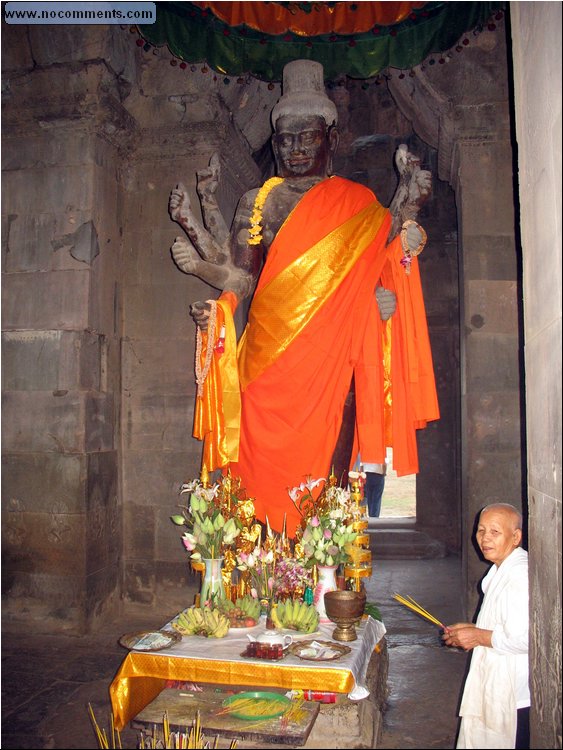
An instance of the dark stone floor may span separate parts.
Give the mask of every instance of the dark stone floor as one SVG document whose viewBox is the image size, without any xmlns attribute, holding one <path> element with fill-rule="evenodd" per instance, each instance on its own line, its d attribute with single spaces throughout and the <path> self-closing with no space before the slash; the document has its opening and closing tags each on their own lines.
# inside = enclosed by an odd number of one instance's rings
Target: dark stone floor
<svg viewBox="0 0 563 750">
<path fill-rule="evenodd" d="M 467 654 L 441 647 L 437 628 L 393 600 L 393 593 L 412 596 L 443 622 L 462 620 L 462 591 L 458 557 L 430 559 L 378 559 L 375 553 L 372 576 L 367 585 L 368 600 L 379 605 L 387 631 L 386 637 L 389 653 L 388 697 L 379 748 L 454 748 L 457 727 L 457 709 L 467 661 Z M 127 632 L 156 627 L 164 623 L 136 614 L 108 624 L 95 635 L 76 637 L 68 635 L 34 635 L 32 626 L 18 633 L 5 626 L 2 635 L 2 748 L 52 748 L 80 750 L 99 746 L 87 712 L 90 703 L 100 727 L 110 730 L 110 708 L 108 688 L 126 653 L 118 644 L 118 637 Z M 137 735 L 129 727 L 120 735 L 123 748 L 136 748 Z M 332 740 L 327 736 L 327 749 Z"/>
</svg>

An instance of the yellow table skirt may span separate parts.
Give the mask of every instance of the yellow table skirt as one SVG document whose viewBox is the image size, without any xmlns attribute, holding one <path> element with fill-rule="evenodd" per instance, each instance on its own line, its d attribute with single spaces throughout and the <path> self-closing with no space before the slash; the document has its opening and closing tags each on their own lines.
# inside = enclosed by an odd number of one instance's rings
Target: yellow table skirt
<svg viewBox="0 0 563 750">
<path fill-rule="evenodd" d="M 240 657 L 248 642 L 246 638 L 231 633 L 224 639 L 207 639 L 196 636 L 184 638 L 181 645 L 159 652 L 130 652 L 124 660 L 110 687 L 110 695 L 116 729 L 120 731 L 161 692 L 168 680 L 278 688 L 288 689 L 307 689 L 348 694 L 364 681 L 368 663 L 374 648 L 386 631 L 383 624 L 368 618 L 358 630 L 358 640 L 344 645 L 350 646 L 351 653 L 333 662 L 308 662 L 290 654 L 279 662 Z M 301 641 L 306 639 L 329 640 L 335 625 L 322 625 L 315 634 L 294 639 Z M 250 634 L 261 632 L 265 626 L 261 624 L 249 630 Z"/>
</svg>

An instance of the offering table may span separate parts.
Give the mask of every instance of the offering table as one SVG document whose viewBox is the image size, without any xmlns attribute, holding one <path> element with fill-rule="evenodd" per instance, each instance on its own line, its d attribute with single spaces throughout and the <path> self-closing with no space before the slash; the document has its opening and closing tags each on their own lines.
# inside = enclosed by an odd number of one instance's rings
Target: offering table
<svg viewBox="0 0 563 750">
<path fill-rule="evenodd" d="M 255 636 L 265 628 L 263 620 L 254 628 L 230 631 L 225 638 L 209 639 L 196 636 L 184 637 L 181 642 L 161 651 L 131 651 L 124 660 L 110 687 L 110 694 L 116 729 L 121 730 L 161 693 L 169 680 L 220 685 L 241 689 L 245 686 L 261 689 L 273 688 L 286 691 L 303 689 L 338 693 L 347 704 L 355 704 L 353 710 L 362 712 L 363 699 L 371 694 L 379 703 L 383 703 L 387 672 L 386 649 L 381 649 L 386 627 L 368 616 L 357 629 L 357 640 L 345 644 L 351 651 L 331 661 L 308 661 L 289 653 L 280 661 L 241 657 L 249 641 L 246 634 Z M 306 640 L 329 641 L 335 625 L 319 625 L 319 630 L 309 635 L 293 633 L 295 644 Z M 372 684 L 374 671 L 378 674 L 377 685 Z M 335 708 L 322 705 L 321 710 Z M 372 727 L 378 717 L 372 717 Z M 373 653 L 377 647 L 382 653 Z M 380 670 L 382 658 L 386 660 Z"/>
</svg>

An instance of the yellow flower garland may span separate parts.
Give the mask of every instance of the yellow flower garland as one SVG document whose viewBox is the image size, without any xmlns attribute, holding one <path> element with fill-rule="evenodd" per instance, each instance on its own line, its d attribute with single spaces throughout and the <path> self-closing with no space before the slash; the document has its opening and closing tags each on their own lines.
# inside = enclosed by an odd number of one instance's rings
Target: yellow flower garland
<svg viewBox="0 0 563 750">
<path fill-rule="evenodd" d="M 253 208 L 253 212 L 250 221 L 248 245 L 258 245 L 262 240 L 262 210 L 267 197 L 272 189 L 283 182 L 285 178 L 277 177 L 272 177 L 266 181 L 260 189 L 256 197 Z"/>
</svg>

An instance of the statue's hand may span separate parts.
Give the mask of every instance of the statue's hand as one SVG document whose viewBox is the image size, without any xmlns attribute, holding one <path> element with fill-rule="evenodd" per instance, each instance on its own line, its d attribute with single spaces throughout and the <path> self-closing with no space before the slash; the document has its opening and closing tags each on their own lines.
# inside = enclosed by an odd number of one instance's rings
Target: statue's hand
<svg viewBox="0 0 563 750">
<path fill-rule="evenodd" d="M 191 212 L 190 203 L 186 188 L 179 182 L 171 192 L 169 200 L 169 212 L 172 220 L 180 223 L 189 219 Z"/>
<path fill-rule="evenodd" d="M 408 203 L 420 206 L 427 200 L 431 193 L 432 189 L 432 174 L 430 171 L 417 168 L 413 172 L 409 186 L 409 192 Z"/>
<path fill-rule="evenodd" d="M 394 313 L 396 309 L 396 295 L 390 290 L 386 289 L 382 286 L 377 286 L 375 294 L 379 310 L 381 319 L 385 321 L 389 319 Z"/>
<path fill-rule="evenodd" d="M 418 225 L 413 223 L 408 225 L 406 232 L 406 240 L 408 248 L 411 254 L 415 252 L 418 248 L 423 239 L 423 234 L 421 230 Z"/>
<path fill-rule="evenodd" d="M 197 171 L 197 191 L 200 197 L 207 196 L 215 194 L 219 182 L 220 172 L 220 162 L 218 153 L 214 153 L 210 160 L 209 165 L 207 168 Z"/>
<path fill-rule="evenodd" d="M 211 307 L 209 303 L 200 301 L 193 303 L 190 307 L 190 314 L 197 326 L 203 330 L 207 330 Z"/>
<path fill-rule="evenodd" d="M 177 266 L 184 272 L 188 274 L 194 274 L 196 271 L 201 260 L 197 252 L 191 243 L 182 237 L 176 237 L 174 244 L 172 246 L 171 250 L 173 258 Z"/>
</svg>

